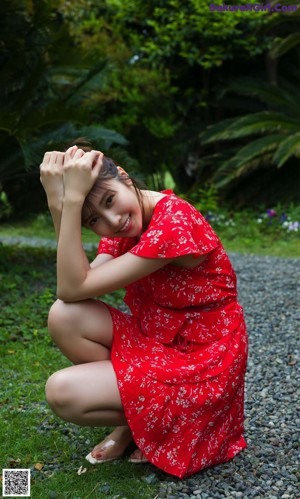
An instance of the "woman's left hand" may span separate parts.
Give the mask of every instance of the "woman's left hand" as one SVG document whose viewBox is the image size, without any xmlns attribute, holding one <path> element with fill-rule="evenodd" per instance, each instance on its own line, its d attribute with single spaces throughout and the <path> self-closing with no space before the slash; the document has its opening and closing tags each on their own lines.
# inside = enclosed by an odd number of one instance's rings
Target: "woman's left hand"
<svg viewBox="0 0 300 499">
<path fill-rule="evenodd" d="M 72 157 L 67 151 L 65 154 L 63 171 L 64 193 L 65 191 L 64 201 L 68 200 L 74 202 L 83 202 L 89 192 L 93 186 L 99 174 L 102 165 L 103 157 L 103 153 L 93 150 L 89 152 L 85 152 L 79 149 L 78 149 Z"/>
</svg>

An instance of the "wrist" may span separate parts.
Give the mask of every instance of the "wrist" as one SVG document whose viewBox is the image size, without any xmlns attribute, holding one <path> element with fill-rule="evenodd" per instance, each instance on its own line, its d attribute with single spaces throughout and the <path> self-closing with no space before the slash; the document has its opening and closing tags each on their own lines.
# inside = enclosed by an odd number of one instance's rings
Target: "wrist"
<svg viewBox="0 0 300 499">
<path fill-rule="evenodd" d="M 63 206 L 80 206 L 82 209 L 83 203 L 84 205 L 85 198 L 84 196 L 80 194 L 76 194 L 72 193 L 72 194 L 65 193 L 65 195 L 63 201 Z"/>
<path fill-rule="evenodd" d="M 48 199 L 48 207 L 50 212 L 61 212 L 62 210 L 62 201 Z"/>
</svg>

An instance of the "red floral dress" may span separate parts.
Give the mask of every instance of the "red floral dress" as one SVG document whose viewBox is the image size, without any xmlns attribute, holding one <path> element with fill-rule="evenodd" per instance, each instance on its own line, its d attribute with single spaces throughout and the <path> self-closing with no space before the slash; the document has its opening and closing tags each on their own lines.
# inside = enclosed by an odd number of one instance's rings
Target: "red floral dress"
<svg viewBox="0 0 300 499">
<path fill-rule="evenodd" d="M 236 277 L 228 257 L 214 231 L 200 213 L 188 203 L 167 190 L 167 195 L 157 203 L 149 226 L 138 241 L 133 238 L 103 238 L 99 245 L 99 253 L 106 253 L 117 257 L 127 252 L 146 258 L 168 258 L 191 254 L 196 257 L 207 255 L 206 261 L 191 269 L 180 267 L 170 264 L 127 287 L 124 300 L 131 310 L 132 316 L 110 307 L 114 326 L 114 338 L 111 358 L 116 375 L 126 417 L 136 443 L 148 460 L 160 469 L 181 478 L 188 476 L 204 468 L 224 462 L 232 458 L 246 446 L 243 434 L 244 381 L 247 356 L 247 337 L 242 307 L 237 302 Z"/>
</svg>

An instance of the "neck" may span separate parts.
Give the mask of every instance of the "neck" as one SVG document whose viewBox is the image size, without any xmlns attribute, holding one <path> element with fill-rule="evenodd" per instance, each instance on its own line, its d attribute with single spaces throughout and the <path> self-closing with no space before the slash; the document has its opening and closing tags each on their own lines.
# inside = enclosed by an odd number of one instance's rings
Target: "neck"
<svg viewBox="0 0 300 499">
<path fill-rule="evenodd" d="M 164 197 L 166 195 L 159 192 L 147 190 L 142 190 L 143 216 L 143 232 L 146 230 L 152 218 L 155 207 L 158 201 Z"/>
</svg>

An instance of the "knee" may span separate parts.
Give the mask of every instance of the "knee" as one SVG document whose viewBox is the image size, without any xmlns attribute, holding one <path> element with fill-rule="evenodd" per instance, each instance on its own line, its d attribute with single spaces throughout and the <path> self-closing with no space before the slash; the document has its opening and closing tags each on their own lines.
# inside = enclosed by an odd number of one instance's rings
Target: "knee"
<svg viewBox="0 0 300 499">
<path fill-rule="evenodd" d="M 52 410 L 60 417 L 67 420 L 69 419 L 67 415 L 72 405 L 71 389 L 68 377 L 63 371 L 58 371 L 50 376 L 46 383 L 45 392 L 47 401 Z"/>
<path fill-rule="evenodd" d="M 61 300 L 57 300 L 52 306 L 49 311 L 48 318 L 48 330 L 51 337 L 55 341 L 57 336 L 61 337 L 61 335 L 67 328 L 70 323 L 71 317 L 71 312 L 69 304 L 65 303 Z"/>
</svg>

